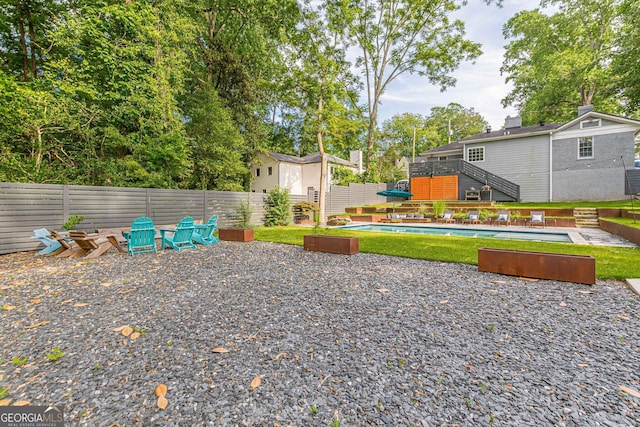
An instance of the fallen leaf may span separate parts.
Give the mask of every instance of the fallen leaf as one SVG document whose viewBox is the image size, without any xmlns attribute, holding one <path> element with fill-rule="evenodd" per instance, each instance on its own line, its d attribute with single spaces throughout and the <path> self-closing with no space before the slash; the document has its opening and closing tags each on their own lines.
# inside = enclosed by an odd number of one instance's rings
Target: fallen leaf
<svg viewBox="0 0 640 427">
<path fill-rule="evenodd" d="M 583 294 L 593 294 L 596 292 L 592 291 L 577 291 Z"/>
<path fill-rule="evenodd" d="M 508 282 L 499 280 L 495 280 L 493 281 L 492 282 L 492 283 L 501 284 L 505 284 Z"/>
<path fill-rule="evenodd" d="M 383 288 L 379 288 L 381 289 L 376 289 L 376 291 L 382 293 L 389 292 L 389 289 Z"/>
<path fill-rule="evenodd" d="M 2 309 L 6 311 L 10 311 L 15 309 L 16 307 L 17 306 L 5 305 L 3 307 L 2 305 Z"/>
<path fill-rule="evenodd" d="M 51 322 L 48 321 L 43 321 L 38 323 L 25 327 L 25 329 L 33 329 L 47 324 Z"/>
<path fill-rule="evenodd" d="M 28 406 L 32 404 L 28 401 L 22 400 L 23 401 L 18 401 L 13 403 L 11 406 Z"/>
<path fill-rule="evenodd" d="M 635 397 L 636 397 L 640 398 L 640 392 L 639 392 L 636 390 L 620 385 L 619 384 L 619 388 L 626 393 Z"/>
<path fill-rule="evenodd" d="M 536 282 L 539 280 L 537 279 L 530 278 L 524 277 L 519 277 L 520 281 L 521 280 L 532 282 Z"/>
<path fill-rule="evenodd" d="M 9 402 L 10 403 L 12 399 L 2 399 L 4 400 L 0 400 L 0 406 L 9 406 Z"/>
<path fill-rule="evenodd" d="M 126 337 L 128 337 L 133 331 L 133 329 L 131 327 L 127 326 L 120 332 Z"/>
<path fill-rule="evenodd" d="M 624 315 L 619 314 L 618 316 L 617 314 L 617 317 L 623 320 L 628 320 L 626 321 L 630 320 L 630 318 Z"/>
<path fill-rule="evenodd" d="M 118 293 L 116 294 L 125 295 L 131 292 L 133 290 L 121 290 L 116 292 Z"/>
<path fill-rule="evenodd" d="M 90 305 L 89 303 L 77 303 L 72 306 L 76 307 L 84 307 Z"/>
<path fill-rule="evenodd" d="M 114 332 L 120 332 L 126 328 L 128 327 L 128 325 L 124 325 L 113 329 Z"/>
<path fill-rule="evenodd" d="M 39 304 L 41 301 L 40 297 L 35 299 L 30 302 L 35 305 Z"/>
<path fill-rule="evenodd" d="M 73 301 L 73 299 L 70 299 L 60 302 L 60 305 L 63 305 L 69 303 Z"/>
<path fill-rule="evenodd" d="M 578 363 L 577 366 L 582 367 L 587 367 L 590 365 L 586 364 Z"/>
<path fill-rule="evenodd" d="M 135 332 L 131 334 L 129 338 L 132 340 L 135 340 L 141 336 L 142 335 L 138 332 Z"/>
<path fill-rule="evenodd" d="M 155 395 L 159 397 L 162 397 L 166 395 L 167 391 L 167 386 L 164 384 L 159 384 L 155 389 Z"/>
<path fill-rule="evenodd" d="M 560 302 L 559 305 L 559 306 L 563 307 L 567 306 L 566 302 L 562 301 L 564 302 Z"/>
<path fill-rule="evenodd" d="M 213 353 L 227 353 L 230 351 L 225 348 L 221 347 L 217 347 L 212 350 Z"/>
<path fill-rule="evenodd" d="M 259 387 L 261 383 L 261 378 L 257 374 L 251 382 L 250 385 L 254 391 L 257 387 Z"/>
<path fill-rule="evenodd" d="M 438 303 L 442 304 L 446 304 L 450 301 L 448 300 L 443 300 Z"/>
<path fill-rule="evenodd" d="M 286 352 L 282 352 L 280 353 L 279 353 L 275 356 L 274 361 L 278 361 L 281 357 L 284 357 L 288 355 Z"/>
<path fill-rule="evenodd" d="M 108 282 L 104 283 L 101 283 L 101 286 L 108 287 L 112 285 L 112 283 Z"/>
<path fill-rule="evenodd" d="M 159 408 L 165 410 L 168 404 L 168 403 L 167 399 L 163 396 L 159 396 L 157 401 L 157 405 Z"/>
</svg>

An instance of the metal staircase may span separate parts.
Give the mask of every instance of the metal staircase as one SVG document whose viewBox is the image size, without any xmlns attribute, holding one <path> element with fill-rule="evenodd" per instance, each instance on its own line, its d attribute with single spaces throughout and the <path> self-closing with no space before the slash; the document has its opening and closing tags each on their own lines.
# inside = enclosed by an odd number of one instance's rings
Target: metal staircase
<svg viewBox="0 0 640 427">
<path fill-rule="evenodd" d="M 512 198 L 516 201 L 520 201 L 520 186 L 499 176 L 487 171 L 461 159 L 454 160 L 432 161 L 410 164 L 410 177 L 456 174 L 460 173 L 472 178 L 483 184 L 487 184 L 495 190 L 499 191 Z"/>
</svg>

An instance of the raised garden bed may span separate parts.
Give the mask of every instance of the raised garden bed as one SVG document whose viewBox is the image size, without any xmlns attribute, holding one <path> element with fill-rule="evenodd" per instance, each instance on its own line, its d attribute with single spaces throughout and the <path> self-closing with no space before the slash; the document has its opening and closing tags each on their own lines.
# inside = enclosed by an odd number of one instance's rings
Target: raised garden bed
<svg viewBox="0 0 640 427">
<path fill-rule="evenodd" d="M 478 253 L 478 267 L 479 271 L 496 273 L 515 276 L 563 281 L 595 285 L 595 258 L 588 256 L 539 252 L 520 251 L 486 248 L 479 248 Z"/>
<path fill-rule="evenodd" d="M 605 219 L 601 218 L 599 224 L 601 229 L 608 232 L 619 236 L 625 239 L 638 245 L 640 245 L 640 229 L 609 221 Z"/>
<path fill-rule="evenodd" d="M 230 228 L 228 229 L 219 229 L 218 231 L 220 240 L 229 241 L 249 242 L 254 240 L 254 229 L 248 229 Z"/>
<path fill-rule="evenodd" d="M 351 237 L 318 235 L 304 235 L 304 249 L 307 250 L 318 251 L 331 253 L 351 255 L 359 253 L 359 238 Z"/>
</svg>

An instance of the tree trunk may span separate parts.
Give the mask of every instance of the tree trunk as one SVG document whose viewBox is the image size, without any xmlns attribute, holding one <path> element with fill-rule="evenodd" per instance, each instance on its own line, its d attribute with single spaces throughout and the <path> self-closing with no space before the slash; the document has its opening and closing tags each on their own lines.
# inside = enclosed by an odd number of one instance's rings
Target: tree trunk
<svg viewBox="0 0 640 427">
<path fill-rule="evenodd" d="M 327 169 L 327 161 L 324 150 L 323 141 L 323 92 L 324 86 L 322 81 L 318 101 L 317 124 L 317 139 L 321 163 L 320 183 L 319 194 L 319 222 L 322 226 L 326 225 L 325 212 L 326 175 Z"/>
<path fill-rule="evenodd" d="M 27 47 L 25 26 L 21 15 L 22 13 L 21 7 L 23 3 L 18 2 L 16 6 L 16 11 L 20 43 L 21 48 L 22 64 L 22 70 L 24 82 L 29 80 L 29 68 Z"/>
</svg>

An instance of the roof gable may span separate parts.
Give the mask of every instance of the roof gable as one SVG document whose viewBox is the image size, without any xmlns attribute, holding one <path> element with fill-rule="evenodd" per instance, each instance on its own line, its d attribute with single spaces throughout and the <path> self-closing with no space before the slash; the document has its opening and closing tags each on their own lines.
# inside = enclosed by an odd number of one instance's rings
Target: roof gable
<svg viewBox="0 0 640 427">
<path fill-rule="evenodd" d="M 630 125 L 640 130 L 640 121 L 620 116 L 597 112 L 598 111 L 590 111 L 590 112 L 583 114 L 564 124 L 557 129 L 557 131 L 562 131 L 572 127 L 581 122 L 586 120 L 593 119 L 599 119 Z"/>
<path fill-rule="evenodd" d="M 312 164 L 321 162 L 320 153 L 313 153 L 303 157 L 299 157 L 286 154 L 277 153 L 273 152 L 269 152 L 268 155 L 278 161 L 282 162 L 298 164 Z M 348 161 L 332 155 L 330 154 L 325 154 L 328 162 L 355 168 L 357 165 L 353 164 Z"/>
</svg>

